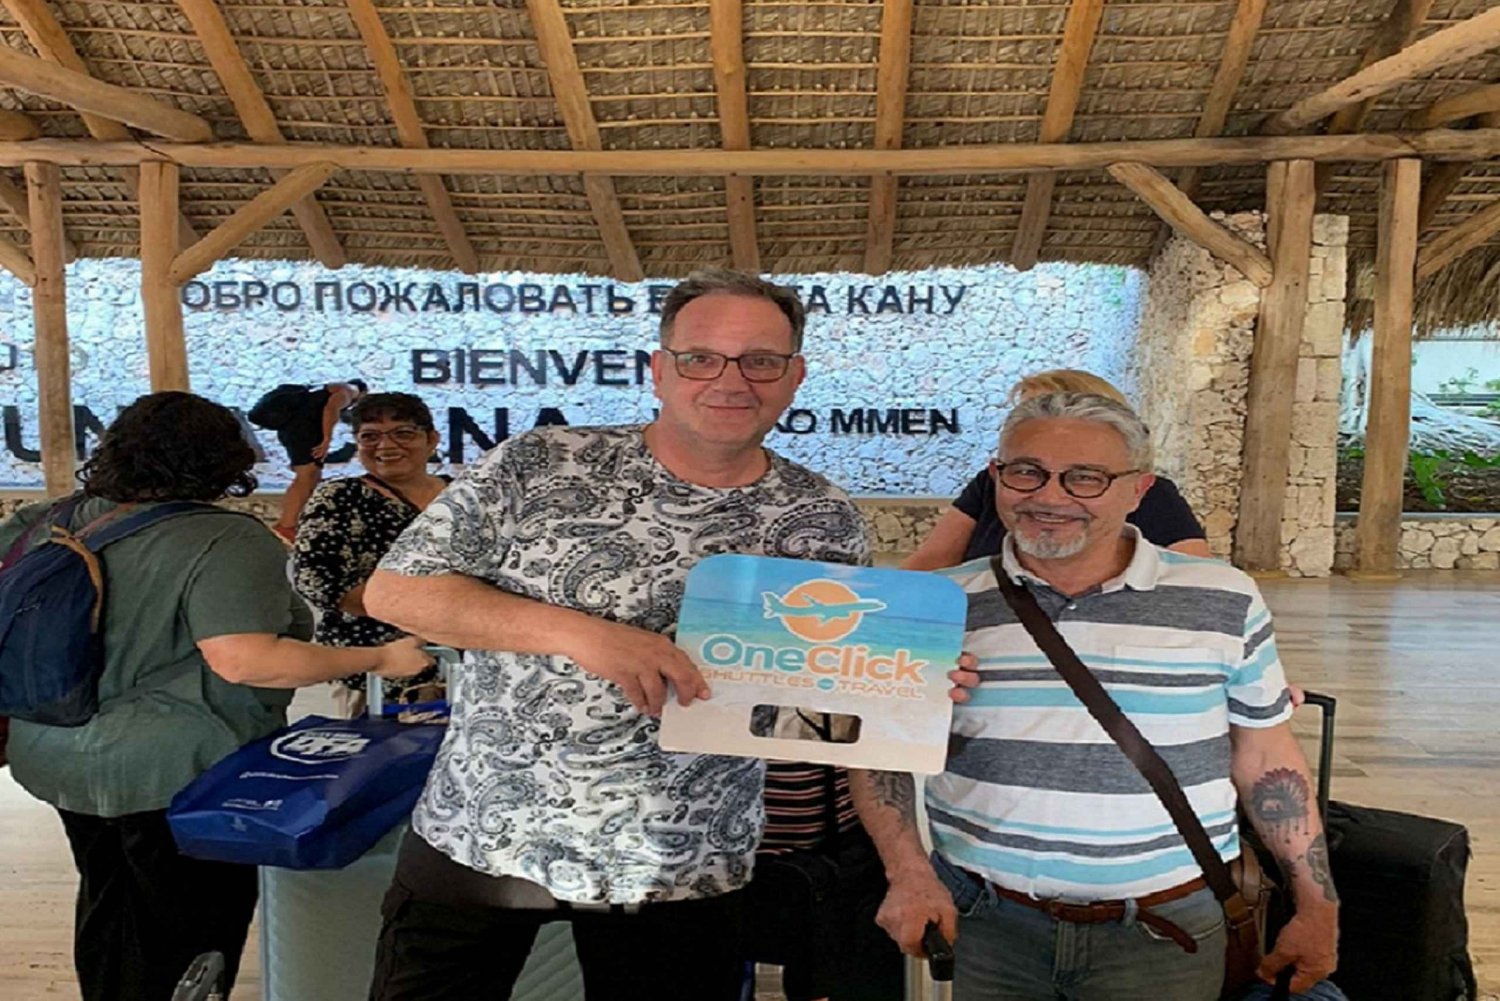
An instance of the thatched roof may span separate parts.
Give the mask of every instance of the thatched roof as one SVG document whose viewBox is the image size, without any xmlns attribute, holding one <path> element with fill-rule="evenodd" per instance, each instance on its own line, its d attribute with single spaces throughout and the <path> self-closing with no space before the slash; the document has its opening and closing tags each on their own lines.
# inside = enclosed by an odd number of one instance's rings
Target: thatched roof
<svg viewBox="0 0 1500 1001">
<path fill-rule="evenodd" d="M 404 70 L 427 143 L 436 148 L 567 150 L 578 148 L 579 129 L 556 96 L 559 64 L 546 64 L 533 13 L 522 0 L 480 5 L 468 0 L 379 0 L 378 16 Z M 911 149 L 1038 141 L 1071 4 L 1066 0 L 917 0 L 912 14 L 907 92 L 897 106 L 899 145 Z M 726 142 L 708 2 L 562 2 L 562 14 L 603 150 L 723 149 Z M 865 0 L 745 0 L 741 17 L 748 140 L 753 149 L 867 149 L 877 146 L 879 110 L 882 3 Z M 1190 138 L 1200 126 L 1236 13 L 1248 0 L 1107 0 L 1089 51 L 1066 142 Z M 368 43 L 345 0 L 226 0 L 216 4 L 285 141 L 378 146 L 404 144 Z M 36 7 L 49 8 L 91 75 L 205 118 L 221 142 L 253 138 L 182 3 L 160 0 L 2 0 L 0 44 L 30 55 L 37 50 L 17 19 Z M 608 273 L 613 264 L 600 235 L 599 205 L 580 176 L 451 175 L 441 179 L 481 268 Z M 1354 73 L 1392 19 L 1392 0 L 1269 0 L 1218 136 L 1254 135 L 1268 116 Z M 1026 175 L 901 177 L 889 264 L 898 269 L 1011 259 L 1029 182 Z M 765 271 L 861 270 L 865 263 L 872 180 L 855 177 L 763 176 L 752 182 L 755 241 Z M 667 276 L 732 258 L 725 178 L 667 173 L 611 180 L 629 240 L 646 274 Z M 315 196 L 350 260 L 393 265 L 451 266 L 455 259 L 416 177 L 343 169 Z M 1038 258 L 1145 265 L 1162 229 L 1158 219 L 1130 192 L 1099 169 L 1058 173 Z M 138 247 L 137 207 L 117 168 L 65 167 L 66 232 L 82 255 L 135 255 Z M 1500 56 L 1492 51 L 1396 87 L 1375 99 L 1362 131 L 1393 132 L 1434 102 L 1500 80 Z M 183 214 L 205 232 L 274 181 L 264 169 L 183 169 Z M 1349 215 L 1355 251 L 1368 255 L 1372 242 L 1380 165 L 1350 163 L 1334 170 L 1318 209 Z M 1500 266 L 1500 244 L 1491 244 L 1448 271 L 1430 308 L 1455 321 L 1493 315 L 1500 296 L 1471 302 L 1472 277 Z M 1204 169 L 1194 197 L 1203 208 L 1235 211 L 1264 205 L 1264 168 L 1241 166 Z M 1474 164 L 1434 218 L 1429 237 L 1500 196 L 1500 164 Z M 3 90 L 0 105 L 35 118 L 45 138 L 87 138 L 90 133 L 78 112 L 43 98 Z M 288 214 L 244 241 L 241 257 L 309 257 L 309 237 Z M 1418 38 L 1486 11 L 1495 0 L 1432 0 Z M 25 227 L 4 213 L 0 233 L 25 246 Z"/>
</svg>

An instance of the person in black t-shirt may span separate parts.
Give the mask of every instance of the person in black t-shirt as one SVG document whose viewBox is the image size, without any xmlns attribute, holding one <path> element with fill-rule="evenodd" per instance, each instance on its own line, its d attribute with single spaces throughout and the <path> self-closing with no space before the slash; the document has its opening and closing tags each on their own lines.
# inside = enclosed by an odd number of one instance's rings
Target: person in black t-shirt
<svg viewBox="0 0 1500 1001">
<path fill-rule="evenodd" d="M 285 491 L 280 515 L 273 531 L 289 545 L 295 540 L 297 522 L 303 508 L 322 478 L 322 470 L 331 445 L 333 432 L 343 411 L 367 394 L 369 388 L 362 379 L 352 379 L 347 382 L 308 386 L 285 383 L 266 394 L 249 413 L 250 422 L 274 431 L 285 450 L 294 478 Z"/>
<path fill-rule="evenodd" d="M 1005 531 L 996 511 L 994 481 L 987 468 L 979 471 L 919 547 L 901 565 L 904 569 L 927 570 L 942 568 L 998 553 Z M 1203 528 L 1173 482 L 1160 474 L 1127 521 L 1137 526 L 1147 540 L 1159 546 L 1190 555 L 1212 557 Z M 1062 369 L 1038 373 L 1018 381 L 1010 395 L 1014 402 L 1045 393 L 1064 392 L 1089 393 L 1127 404 L 1122 393 L 1106 380 L 1082 370 Z"/>
</svg>

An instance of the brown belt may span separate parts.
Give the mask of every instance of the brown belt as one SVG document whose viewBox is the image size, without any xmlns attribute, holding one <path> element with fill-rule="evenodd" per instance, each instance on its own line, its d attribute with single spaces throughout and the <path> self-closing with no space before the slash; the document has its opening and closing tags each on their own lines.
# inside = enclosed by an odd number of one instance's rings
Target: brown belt
<svg viewBox="0 0 1500 1001">
<path fill-rule="evenodd" d="M 1107 923 L 1122 920 L 1126 914 L 1128 901 L 1122 900 L 1099 901 L 1083 904 L 1053 899 L 1043 900 L 991 883 L 991 887 L 1000 897 L 1047 914 L 1057 920 L 1081 924 Z M 1136 921 L 1171 939 L 1188 953 L 1197 953 L 1197 942 L 1178 926 L 1150 912 L 1150 908 L 1186 897 L 1206 887 L 1206 881 L 1201 877 L 1188 882 L 1135 899 Z"/>
</svg>

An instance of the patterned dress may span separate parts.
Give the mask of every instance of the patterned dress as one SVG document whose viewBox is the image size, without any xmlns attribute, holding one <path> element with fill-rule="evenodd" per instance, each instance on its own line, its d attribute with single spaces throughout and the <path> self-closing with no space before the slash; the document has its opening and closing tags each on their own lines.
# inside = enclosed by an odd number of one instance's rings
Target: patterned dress
<svg viewBox="0 0 1500 1001">
<path fill-rule="evenodd" d="M 420 512 L 414 505 L 382 493 L 359 476 L 330 480 L 317 488 L 299 519 L 292 560 L 294 589 L 321 613 L 313 641 L 336 647 L 377 646 L 400 638 L 406 634 L 391 625 L 369 617 L 349 614 L 338 608 L 339 600 L 370 578 L 381 558 Z M 405 687 L 432 679 L 430 671 L 404 683 L 386 683 L 387 698 L 393 698 Z M 340 683 L 357 691 L 365 689 L 365 677 L 361 674 L 344 679 Z"/>
<path fill-rule="evenodd" d="M 450 676 L 451 726 L 412 821 L 415 829 L 432 847 L 478 872 L 529 878 L 565 901 L 627 903 L 715 896 L 745 885 L 762 825 L 763 762 L 753 759 L 663 752 L 657 743 L 658 721 L 635 710 L 616 687 L 561 656 L 471 649 Z M 864 522 L 848 496 L 821 477 L 771 452 L 767 474 L 744 488 L 709 488 L 681 481 L 654 460 L 638 426 L 614 428 L 543 428 L 512 438 L 489 454 L 427 508 L 381 562 L 381 568 L 410 576 L 462 573 L 520 595 L 664 634 L 674 630 L 687 573 L 704 556 L 730 552 L 852 563 L 869 560 Z"/>
</svg>

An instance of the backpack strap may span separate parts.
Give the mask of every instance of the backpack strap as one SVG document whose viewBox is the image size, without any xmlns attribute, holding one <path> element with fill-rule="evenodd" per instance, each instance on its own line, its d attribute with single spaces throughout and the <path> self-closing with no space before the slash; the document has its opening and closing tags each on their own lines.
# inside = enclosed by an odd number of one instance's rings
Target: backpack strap
<svg viewBox="0 0 1500 1001">
<path fill-rule="evenodd" d="M 83 493 L 77 492 L 53 505 L 46 515 L 29 528 L 21 533 L 0 560 L 0 570 L 7 568 L 28 552 L 37 543 L 56 526 L 66 527 L 71 520 L 73 514 L 84 498 Z"/>
<path fill-rule="evenodd" d="M 238 512 L 227 511 L 209 503 L 186 501 L 175 501 L 158 504 L 113 520 L 81 536 L 80 540 L 90 552 L 97 553 L 109 545 L 139 532 L 160 522 L 179 516 L 209 513 L 221 513 L 249 517 Z"/>
</svg>

